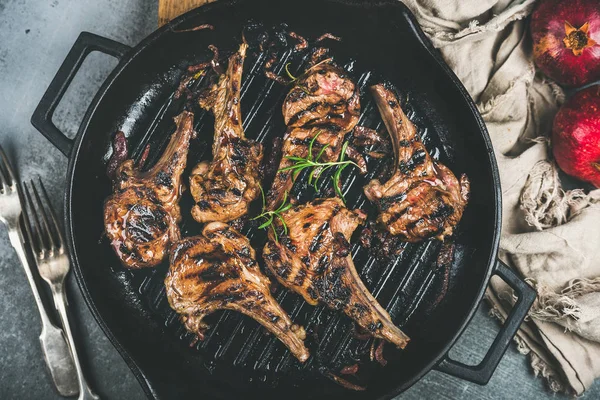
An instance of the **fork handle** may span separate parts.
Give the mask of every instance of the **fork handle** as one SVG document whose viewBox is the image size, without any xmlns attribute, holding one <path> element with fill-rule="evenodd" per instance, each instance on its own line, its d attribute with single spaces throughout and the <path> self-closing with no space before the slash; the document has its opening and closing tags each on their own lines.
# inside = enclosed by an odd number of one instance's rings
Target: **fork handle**
<svg viewBox="0 0 600 400">
<path fill-rule="evenodd" d="M 51 321 L 42 300 L 28 259 L 26 254 L 22 236 L 19 229 L 9 230 L 9 239 L 12 246 L 15 250 L 24 270 L 31 288 L 40 316 L 42 324 L 42 330 L 39 338 L 45 361 L 55 386 L 60 395 L 67 397 L 76 395 L 79 389 L 77 384 L 75 366 L 65 337 L 62 330 L 54 325 Z"/>
<path fill-rule="evenodd" d="M 55 305 L 60 317 L 63 328 L 66 334 L 67 339 L 71 352 L 75 366 L 79 388 L 79 400 L 98 400 L 101 398 L 93 392 L 86 381 L 77 352 L 77 350 L 70 324 L 67 308 L 67 299 L 65 289 L 64 280 L 59 283 L 53 284 L 52 283 L 51 288 Z"/>
</svg>

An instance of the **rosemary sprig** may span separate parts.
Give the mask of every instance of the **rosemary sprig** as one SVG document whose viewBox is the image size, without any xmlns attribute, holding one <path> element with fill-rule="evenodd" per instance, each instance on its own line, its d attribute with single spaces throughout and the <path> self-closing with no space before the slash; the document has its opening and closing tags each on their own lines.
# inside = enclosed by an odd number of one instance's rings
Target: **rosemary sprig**
<svg viewBox="0 0 600 400">
<path fill-rule="evenodd" d="M 298 79 L 304 75 L 304 74 L 298 75 L 300 76 L 296 77 L 289 71 L 289 65 L 291 65 L 291 63 L 287 63 L 285 66 L 285 71 L 288 76 L 290 80 L 287 85 L 290 85 L 297 81 Z M 306 87 L 298 84 L 294 85 L 301 90 L 306 94 L 309 95 L 311 94 Z"/>
<path fill-rule="evenodd" d="M 342 147 L 340 158 L 340 162 L 346 162 L 346 163 L 337 168 L 337 169 L 332 177 L 332 179 L 335 191 L 345 204 L 345 199 L 343 194 L 341 190 L 340 183 L 341 174 L 345 168 L 349 165 L 355 165 L 353 166 L 358 167 L 357 163 L 352 162 L 344 161 L 345 157 L 345 153 L 348 146 L 348 142 L 345 142 Z"/>
<path fill-rule="evenodd" d="M 334 59 L 330 57 L 319 62 L 312 66 L 296 77 L 289 71 L 289 67 L 292 63 L 287 63 L 285 66 L 285 71 L 288 76 L 290 80 L 287 85 L 290 85 L 307 75 L 310 71 L 323 64 L 331 62 Z M 307 87 L 297 84 L 296 85 L 301 90 L 306 94 L 311 96 L 311 94 Z"/>
<path fill-rule="evenodd" d="M 299 76 L 295 77 L 290 73 L 289 69 L 289 65 L 292 63 L 288 63 L 285 65 L 285 69 L 286 73 L 291 80 L 289 83 L 292 83 L 307 75 L 312 70 L 325 63 L 329 63 L 334 59 L 330 57 L 330 58 L 325 59 L 315 64 L 307 69 L 302 73 Z"/>
<path fill-rule="evenodd" d="M 274 223 L 276 218 L 281 222 L 283 228 L 284 234 L 288 234 L 288 228 L 286 223 L 282 215 L 286 211 L 292 208 L 293 204 L 287 202 L 288 198 L 288 194 L 287 190 L 284 194 L 283 200 L 280 206 L 274 211 L 270 211 L 266 209 L 266 200 L 264 192 L 261 185 L 260 187 L 263 205 L 262 209 L 262 213 L 251 219 L 254 220 L 261 218 L 265 221 L 257 228 L 262 229 L 270 227 L 274 235 L 275 240 L 278 244 L 278 234 Z"/>
<path fill-rule="evenodd" d="M 309 144 L 307 157 L 288 156 L 284 157 L 295 163 L 287 167 L 282 168 L 278 172 L 292 171 L 293 181 L 304 169 L 311 169 L 308 182 L 316 191 L 318 182 L 324 172 L 331 168 L 336 168 L 332 178 L 335 191 L 345 203 L 345 199 L 340 187 L 341 172 L 350 165 L 357 167 L 359 166 L 351 160 L 345 160 L 345 153 L 349 143 L 345 142 L 342 147 L 341 151 L 340 160 L 333 162 L 325 162 L 321 161 L 321 157 L 329 146 L 329 143 L 322 147 L 316 157 L 313 156 L 313 150 L 314 144 L 321 131 L 318 131 Z"/>
<path fill-rule="evenodd" d="M 290 82 L 288 83 L 291 83 L 297 80 L 298 78 L 293 76 L 291 72 L 289 71 L 289 67 L 291 64 L 292 63 L 287 63 L 285 66 L 285 71 L 289 78 L 290 78 Z"/>
</svg>

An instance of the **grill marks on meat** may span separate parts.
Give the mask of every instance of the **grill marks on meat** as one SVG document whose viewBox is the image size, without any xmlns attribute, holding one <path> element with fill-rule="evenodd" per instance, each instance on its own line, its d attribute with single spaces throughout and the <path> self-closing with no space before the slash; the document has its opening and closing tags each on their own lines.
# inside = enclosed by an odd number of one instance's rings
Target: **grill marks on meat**
<svg viewBox="0 0 600 400">
<path fill-rule="evenodd" d="M 316 200 L 293 208 L 281 214 L 288 228 L 288 234 L 280 236 L 279 242 L 275 241 L 272 232 L 269 233 L 269 240 L 263 249 L 263 257 L 267 266 L 283 286 L 299 294 L 311 305 L 323 303 L 332 309 L 342 311 L 373 336 L 393 343 L 400 348 L 404 348 L 410 339 L 391 321 L 389 315 L 369 292 L 360 279 L 351 258 L 349 240 L 355 229 L 366 220 L 366 215 L 360 210 L 347 210 L 339 198 L 316 199 Z"/>
<path fill-rule="evenodd" d="M 193 134 L 193 114 L 184 112 L 175 118 L 177 129 L 172 136 L 165 151 L 155 166 L 145 172 L 141 172 L 131 159 L 122 162 L 115 172 L 112 195 L 104 202 L 104 221 L 106 233 L 114 250 L 124 266 L 135 269 L 156 266 L 166 257 L 169 245 L 180 238 L 178 223 L 181 218 L 178 202 L 181 194 L 181 175 L 185 167 L 190 138 Z"/>
<path fill-rule="evenodd" d="M 167 297 L 172 308 L 179 313 L 187 329 L 202 339 L 208 327 L 203 318 L 221 308 L 240 312 L 256 320 L 282 341 L 300 361 L 305 362 L 310 355 L 303 342 L 306 335 L 303 328 L 292 323 L 291 319 L 270 294 L 270 280 L 262 274 L 257 263 L 254 250 L 246 237 L 224 223 L 215 222 L 207 224 L 201 235 L 183 239 L 171 246 L 170 269 L 165 280 Z"/>
<path fill-rule="evenodd" d="M 230 57 L 227 72 L 199 100 L 200 106 L 211 111 L 215 117 L 215 131 L 212 152 L 214 160 L 199 163 L 190 173 L 190 191 L 196 204 L 192 209 L 192 215 L 195 220 L 201 223 L 214 221 L 227 222 L 237 219 L 247 213 L 249 204 L 260 194 L 259 168 L 263 156 L 262 145 L 246 138 L 243 131 L 240 104 L 240 94 L 243 63 L 248 45 L 242 44 L 237 52 Z"/>
<path fill-rule="evenodd" d="M 459 181 L 446 166 L 432 159 L 417 134 L 416 128 L 402 111 L 397 95 L 383 85 L 375 85 L 371 89 L 378 107 L 391 138 L 396 160 L 395 168 L 391 178 L 383 184 L 376 178 L 365 186 L 364 191 L 368 199 L 376 204 L 380 211 L 378 222 L 385 226 L 392 235 L 397 235 L 407 242 L 417 242 L 434 237 L 441 240 L 453 233 L 454 228 L 459 222 L 468 201 L 470 186 L 467 176 L 463 174 Z"/>
<path fill-rule="evenodd" d="M 291 156 L 307 158 L 310 141 L 317 136 L 313 148 L 313 157 L 317 155 L 325 145 L 329 145 L 322 155 L 320 161 L 327 162 L 335 161 L 339 158 L 344 136 L 356 126 L 360 111 L 359 91 L 357 87 L 344 70 L 337 66 L 329 59 L 316 62 L 321 53 L 316 49 L 313 64 L 297 81 L 285 98 L 282 109 L 285 123 L 288 127 L 284 140 L 279 170 L 291 166 L 294 162 L 285 157 Z M 281 202 L 286 192 L 290 191 L 294 178 L 291 171 L 277 172 L 267 199 L 268 209 L 275 209 Z"/>
</svg>

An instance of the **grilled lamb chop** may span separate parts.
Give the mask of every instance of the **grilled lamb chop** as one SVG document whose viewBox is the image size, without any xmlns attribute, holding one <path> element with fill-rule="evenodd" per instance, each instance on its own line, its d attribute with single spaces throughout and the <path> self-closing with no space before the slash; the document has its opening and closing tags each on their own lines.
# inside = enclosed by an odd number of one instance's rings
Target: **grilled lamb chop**
<svg viewBox="0 0 600 400">
<path fill-rule="evenodd" d="M 391 321 L 389 315 L 369 292 L 360 279 L 351 258 L 349 240 L 356 227 L 365 221 L 366 215 L 360 210 L 347 210 L 339 198 L 318 199 L 306 204 L 294 207 L 281 214 L 287 228 L 287 234 L 278 221 L 279 241 L 275 240 L 272 230 L 263 251 L 263 257 L 266 264 L 282 285 L 299 294 L 311 305 L 322 303 L 332 309 L 342 311 L 373 336 L 393 343 L 400 348 L 404 348 L 410 339 Z"/>
<path fill-rule="evenodd" d="M 317 136 L 313 148 L 314 157 L 318 154 L 324 146 L 328 145 L 319 161 L 326 162 L 335 161 L 339 158 L 344 137 L 349 132 L 355 127 L 358 121 L 360 109 L 359 92 L 357 87 L 342 69 L 334 64 L 330 58 L 319 62 L 315 57 L 310 68 L 295 82 L 295 86 L 291 89 L 283 103 L 283 116 L 288 129 L 284 137 L 282 152 L 283 156 L 280 162 L 279 171 L 294 164 L 287 157 L 292 156 L 304 158 L 308 156 L 308 149 L 310 141 Z M 267 200 L 269 210 L 275 209 L 281 202 L 286 192 L 290 190 L 293 184 L 293 174 L 290 170 L 277 172 Z M 318 50 L 314 53 L 318 56 L 324 54 Z"/>
<path fill-rule="evenodd" d="M 227 71 L 219 80 L 200 100 L 200 106 L 211 111 L 215 115 L 214 138 L 212 150 L 213 160 L 199 163 L 190 173 L 190 191 L 196 204 L 192 209 L 192 215 L 195 220 L 202 223 L 214 221 L 227 222 L 237 219 L 247 213 L 249 204 L 260 194 L 259 166 L 262 159 L 262 145 L 246 138 L 243 131 L 240 104 L 241 77 L 247 48 L 247 44 L 242 44 L 237 52 L 230 57 Z"/>
<path fill-rule="evenodd" d="M 181 192 L 181 174 L 185 168 L 190 138 L 193 134 L 193 113 L 184 112 L 175 118 L 177 128 L 160 160 L 149 170 L 143 173 L 135 166 L 134 161 L 130 159 L 123 162 L 117 167 L 113 188 L 113 193 L 104 203 L 104 220 L 106 233 L 114 250 L 124 266 L 135 269 L 158 265 L 166 256 L 169 245 L 180 238 L 178 223 L 181 218 L 178 202 Z"/>
<path fill-rule="evenodd" d="M 454 228 L 459 222 L 468 201 L 470 186 L 467 176 L 463 174 L 459 181 L 446 166 L 432 159 L 417 134 L 415 127 L 403 112 L 396 94 L 382 84 L 372 86 L 371 90 L 391 138 L 396 159 L 393 175 L 384 185 L 375 178 L 365 186 L 364 191 L 369 200 L 376 204 L 380 211 L 378 222 L 385 226 L 392 235 L 396 235 L 408 242 L 417 242 L 434 237 L 441 240 L 453 233 Z"/>
<path fill-rule="evenodd" d="M 213 222 L 205 226 L 201 235 L 183 239 L 171 247 L 170 268 L 165 280 L 168 300 L 172 308 L 179 313 L 187 329 L 196 334 L 202 340 L 208 327 L 203 318 L 219 309 L 235 310 L 251 317 L 256 320 L 281 340 L 298 359 L 304 363 L 310 355 L 304 344 L 305 332 L 303 328 L 292 323 L 288 315 L 275 300 L 270 292 L 270 280 L 260 272 L 254 251 L 247 238 L 226 224 L 219 222 Z"/>
</svg>

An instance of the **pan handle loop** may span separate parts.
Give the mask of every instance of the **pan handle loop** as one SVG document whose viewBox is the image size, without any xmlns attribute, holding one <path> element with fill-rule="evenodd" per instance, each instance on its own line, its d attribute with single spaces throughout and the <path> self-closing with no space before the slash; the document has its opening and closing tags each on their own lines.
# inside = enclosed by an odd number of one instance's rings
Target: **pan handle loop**
<svg viewBox="0 0 600 400">
<path fill-rule="evenodd" d="M 496 265 L 495 274 L 499 276 L 512 287 L 518 297 L 516 302 L 494 341 L 484 358 L 478 365 L 472 366 L 453 360 L 447 355 L 438 365 L 436 369 L 447 374 L 479 384 L 483 385 L 487 384 L 494 372 L 513 338 L 516 334 L 520 326 L 536 297 L 536 292 L 520 277 L 510 268 L 503 263 L 502 261 L 498 260 Z"/>
<path fill-rule="evenodd" d="M 74 141 L 68 137 L 56 127 L 52 120 L 53 115 L 57 107 L 76 74 L 84 61 L 89 54 L 94 51 L 98 51 L 115 57 L 120 60 L 131 48 L 128 46 L 107 38 L 102 37 L 88 32 L 82 32 L 77 39 L 36 108 L 32 116 L 31 121 L 32 125 L 66 156 L 69 157 Z"/>
</svg>

